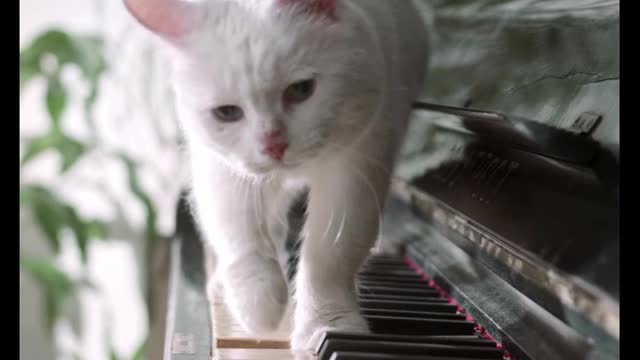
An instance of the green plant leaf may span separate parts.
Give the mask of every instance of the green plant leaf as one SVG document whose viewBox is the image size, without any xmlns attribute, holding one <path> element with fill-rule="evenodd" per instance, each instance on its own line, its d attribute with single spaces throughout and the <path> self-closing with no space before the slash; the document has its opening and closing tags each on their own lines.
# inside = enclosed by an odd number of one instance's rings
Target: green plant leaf
<svg viewBox="0 0 640 360">
<path fill-rule="evenodd" d="M 57 147 L 57 145 L 59 142 L 59 135 L 53 132 L 46 135 L 38 137 L 33 138 L 28 141 L 25 152 L 21 161 L 21 166 L 23 166 L 43 152 L 49 149 Z"/>
<path fill-rule="evenodd" d="M 84 103 L 86 119 L 90 129 L 94 129 L 93 120 L 90 114 L 92 108 L 97 98 L 99 81 L 107 68 L 107 64 L 104 54 L 102 37 L 91 35 L 79 35 L 66 32 L 56 29 L 52 29 L 41 34 L 20 52 L 20 86 L 21 90 L 33 79 L 40 75 L 49 76 L 59 73 L 64 66 L 71 65 L 77 66 L 89 84 L 89 93 L 86 97 Z M 48 56 L 54 58 L 58 64 L 56 69 L 42 69 L 43 59 Z M 53 84 L 52 94 L 61 94 L 60 89 L 55 87 L 59 84 Z M 51 117 L 59 122 L 59 117 Z M 53 104 L 59 104 L 59 101 L 53 101 Z M 53 96 L 56 100 L 62 98 Z M 49 112 L 55 115 L 55 110 Z M 52 109 L 57 108 L 53 105 Z"/>
<path fill-rule="evenodd" d="M 84 278 L 77 282 L 78 285 L 83 287 L 84 288 L 89 289 L 93 291 L 99 291 L 98 287 L 92 282 L 88 279 Z"/>
<path fill-rule="evenodd" d="M 64 209 L 67 214 L 68 224 L 72 230 L 75 236 L 76 243 L 80 252 L 83 263 L 87 263 L 87 249 L 89 238 L 87 232 L 87 227 L 83 221 L 78 215 L 76 211 L 72 207 L 68 206 L 64 206 Z"/>
<path fill-rule="evenodd" d="M 142 360 L 144 357 L 148 340 L 146 338 L 140 345 L 133 355 L 132 360 Z"/>
<path fill-rule="evenodd" d="M 86 153 L 87 147 L 82 143 L 70 137 L 62 136 L 61 140 L 57 147 L 62 157 L 61 173 L 63 173 L 67 171 Z"/>
<path fill-rule="evenodd" d="M 145 233 L 147 241 L 152 241 L 157 238 L 156 227 L 156 221 L 157 215 L 153 203 L 147 193 L 142 188 L 139 182 L 137 171 L 137 164 L 130 158 L 123 154 L 119 154 L 118 157 L 124 162 L 126 169 L 129 188 L 134 195 L 142 204 L 145 210 Z"/>
<path fill-rule="evenodd" d="M 54 128 L 49 134 L 29 139 L 26 148 L 25 153 L 21 161 L 21 166 L 24 166 L 39 155 L 47 150 L 57 150 L 62 157 L 61 170 L 62 174 L 67 171 L 86 153 L 88 148 L 85 144 L 58 131 Z"/>
<path fill-rule="evenodd" d="M 93 123 L 93 118 L 91 114 L 91 110 L 97 99 L 99 81 L 101 76 L 107 69 L 107 64 L 103 54 L 103 42 L 101 38 L 93 36 L 79 36 L 74 38 L 76 47 L 83 60 L 79 64 L 89 84 L 89 92 L 84 101 L 84 106 L 85 116 L 89 127 L 93 132 L 95 127 Z"/>
<path fill-rule="evenodd" d="M 43 33 L 34 39 L 31 44 L 22 51 L 20 55 L 21 63 L 32 64 L 39 64 L 43 56 L 50 54 L 55 56 L 60 64 L 72 61 L 74 57 L 74 51 L 70 37 L 67 33 L 57 29 L 51 29 Z"/>
<path fill-rule="evenodd" d="M 51 331 L 54 323 L 60 316 L 65 302 L 73 292 L 75 285 L 71 279 L 51 262 L 33 257 L 22 257 L 20 261 L 22 268 L 31 275 L 31 276 L 45 292 L 45 314 L 49 331 Z"/>
<path fill-rule="evenodd" d="M 120 358 L 117 354 L 114 349 L 111 349 L 109 353 L 109 360 L 120 360 Z"/>
<path fill-rule="evenodd" d="M 31 206 L 36 221 L 39 227 L 43 232 L 56 254 L 60 247 L 60 230 L 67 228 L 72 231 L 82 259 L 83 263 L 86 263 L 88 246 L 89 241 L 94 238 L 103 238 L 106 234 L 106 224 L 97 220 L 86 220 L 80 217 L 75 209 L 71 206 L 63 202 L 45 188 L 37 185 L 27 185 L 21 191 L 20 198 L 22 204 Z"/>
<path fill-rule="evenodd" d="M 58 29 L 52 29 L 43 33 L 31 42 L 20 54 L 21 80 L 21 85 L 25 85 L 33 76 L 30 74 L 34 74 L 42 73 L 41 64 L 43 58 L 48 55 L 54 56 L 58 62 L 58 66 L 61 67 L 67 64 L 74 64 L 79 67 L 86 78 L 92 80 L 99 78 L 106 68 L 106 63 L 103 52 L 103 44 L 101 38 L 96 36 L 91 36 L 77 35 L 62 31 Z"/>
<path fill-rule="evenodd" d="M 107 64 L 104 57 L 103 42 L 101 38 L 97 36 L 90 35 L 88 36 L 75 36 L 71 37 L 72 43 L 76 52 L 76 64 L 80 67 L 87 79 L 95 82 L 107 68 Z"/>
<path fill-rule="evenodd" d="M 91 220 L 85 224 L 86 229 L 87 233 L 90 238 L 105 239 L 109 234 L 107 225 L 103 222 L 95 220 Z"/>
<path fill-rule="evenodd" d="M 54 289 L 63 293 L 70 292 L 74 285 L 72 280 L 54 264 L 52 262 L 31 256 L 24 256 L 20 258 L 20 263 L 23 269 L 31 274 L 34 279 L 44 287 Z"/>
<path fill-rule="evenodd" d="M 20 261 L 21 268 L 31 276 L 44 292 L 45 308 L 45 314 L 48 330 L 51 331 L 55 321 L 61 317 L 64 306 L 67 300 L 74 294 L 76 290 L 83 288 L 95 288 L 95 286 L 85 279 L 78 281 L 72 280 L 68 275 L 58 268 L 53 262 L 39 258 L 30 256 L 21 256 Z"/>
<path fill-rule="evenodd" d="M 67 104 L 67 92 L 57 75 L 53 75 L 49 80 L 46 95 L 46 107 L 53 124 L 56 129 L 59 129 L 60 118 Z"/>
<path fill-rule="evenodd" d="M 33 209 L 34 217 L 40 228 L 44 234 L 55 253 L 58 253 L 60 249 L 60 240 L 59 236 L 60 232 L 64 227 L 66 220 L 66 214 L 60 211 L 59 208 L 45 202 L 39 202 L 33 205 Z"/>
<path fill-rule="evenodd" d="M 60 241 L 59 236 L 60 232 L 65 226 L 67 222 L 67 214 L 62 205 L 45 187 L 34 185 L 24 187 L 21 191 L 21 202 L 25 203 L 31 206 L 35 220 L 41 230 L 44 234 L 53 250 L 57 253 L 60 248 Z"/>
<path fill-rule="evenodd" d="M 44 74 L 44 69 L 41 68 L 41 64 L 45 56 L 49 55 L 55 57 L 59 67 L 72 61 L 74 57 L 73 52 L 73 47 L 68 35 L 61 31 L 54 29 L 43 33 L 35 39 L 24 49 L 20 52 L 21 90 L 31 80 L 37 75 Z"/>
<path fill-rule="evenodd" d="M 27 83 L 40 74 L 40 69 L 38 64 L 30 63 L 23 63 L 21 60 L 20 67 L 20 89 L 22 90 Z"/>
</svg>

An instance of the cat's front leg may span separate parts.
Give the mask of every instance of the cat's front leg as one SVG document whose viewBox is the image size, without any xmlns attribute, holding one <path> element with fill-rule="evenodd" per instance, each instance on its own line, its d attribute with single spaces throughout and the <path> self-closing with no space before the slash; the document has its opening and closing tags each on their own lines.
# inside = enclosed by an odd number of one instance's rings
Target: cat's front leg
<svg viewBox="0 0 640 360">
<path fill-rule="evenodd" d="M 291 345 L 294 350 L 305 352 L 314 348 L 324 332 L 328 330 L 367 332 L 368 327 L 359 310 L 354 282 L 355 275 L 363 262 L 369 254 L 378 234 L 381 207 L 388 190 L 389 173 L 380 162 L 366 162 L 343 158 L 323 167 L 312 175 L 307 222 L 305 226 L 301 259 L 296 280 L 296 293 L 295 326 Z"/>
<path fill-rule="evenodd" d="M 248 331 L 259 333 L 272 330 L 278 326 L 284 313 L 288 300 L 289 293 L 277 255 L 276 247 L 283 241 L 274 242 L 269 233 L 267 226 L 267 208 L 274 203 L 271 197 L 276 192 L 267 185 L 241 179 L 223 169 L 207 169 L 203 167 L 194 170 L 193 194 L 199 223 L 204 235 L 207 247 L 215 252 L 216 263 L 215 276 L 209 281 L 220 281 L 224 292 L 226 303 L 233 315 Z M 215 285 L 211 283 L 207 288 L 214 289 Z"/>
</svg>

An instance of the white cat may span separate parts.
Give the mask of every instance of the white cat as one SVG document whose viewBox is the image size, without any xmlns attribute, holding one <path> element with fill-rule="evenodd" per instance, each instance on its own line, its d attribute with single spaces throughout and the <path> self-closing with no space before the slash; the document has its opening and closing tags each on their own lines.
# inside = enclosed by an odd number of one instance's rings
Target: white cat
<svg viewBox="0 0 640 360">
<path fill-rule="evenodd" d="M 305 351 L 312 348 L 326 329 L 367 331 L 367 326 L 359 312 L 354 286 L 354 276 L 374 244 L 396 154 L 404 135 L 412 103 L 421 91 L 427 65 L 428 43 L 425 28 L 413 3 L 407 0 L 206 0 L 198 2 L 179 0 L 125 0 L 128 9 L 143 25 L 163 38 L 173 51 L 174 81 L 179 119 L 186 137 L 191 160 L 195 211 L 207 243 L 217 256 L 217 273 L 234 316 L 250 331 L 261 332 L 277 328 L 288 301 L 288 290 L 279 258 L 286 234 L 286 212 L 295 194 L 303 188 L 309 189 L 308 211 L 296 284 L 296 303 L 292 349 Z"/>
</svg>

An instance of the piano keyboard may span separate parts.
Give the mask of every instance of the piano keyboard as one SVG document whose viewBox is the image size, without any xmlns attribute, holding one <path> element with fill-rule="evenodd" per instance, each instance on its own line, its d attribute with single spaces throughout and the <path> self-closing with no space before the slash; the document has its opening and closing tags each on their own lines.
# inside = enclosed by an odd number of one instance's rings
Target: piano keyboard
<svg viewBox="0 0 640 360">
<path fill-rule="evenodd" d="M 435 284 L 407 263 L 403 258 L 376 255 L 371 257 L 358 275 L 359 298 L 363 315 L 369 323 L 373 334 L 364 334 L 333 332 L 326 333 L 316 350 L 317 360 L 465 360 L 469 359 L 500 360 L 510 357 L 466 313 Z M 215 298 L 212 304 L 214 360 L 294 360 L 287 347 L 292 321 L 292 308 L 289 309 L 279 331 L 257 338 L 245 333 L 242 328 L 231 316 L 221 298 Z"/>
</svg>

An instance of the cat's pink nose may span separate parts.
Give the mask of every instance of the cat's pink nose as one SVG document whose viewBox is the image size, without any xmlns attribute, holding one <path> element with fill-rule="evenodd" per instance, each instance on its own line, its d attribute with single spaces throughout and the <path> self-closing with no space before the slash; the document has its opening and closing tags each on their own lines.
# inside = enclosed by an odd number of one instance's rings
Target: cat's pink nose
<svg viewBox="0 0 640 360">
<path fill-rule="evenodd" d="M 263 149 L 263 152 L 267 155 L 275 160 L 280 161 L 283 157 L 288 147 L 288 144 L 284 142 L 280 143 L 274 143 L 267 146 Z"/>
<path fill-rule="evenodd" d="M 284 134 L 282 129 L 277 129 L 269 133 L 265 134 L 262 140 L 263 148 L 263 153 L 276 160 L 280 161 L 284 155 L 288 147 L 288 144 L 284 138 Z"/>
</svg>

